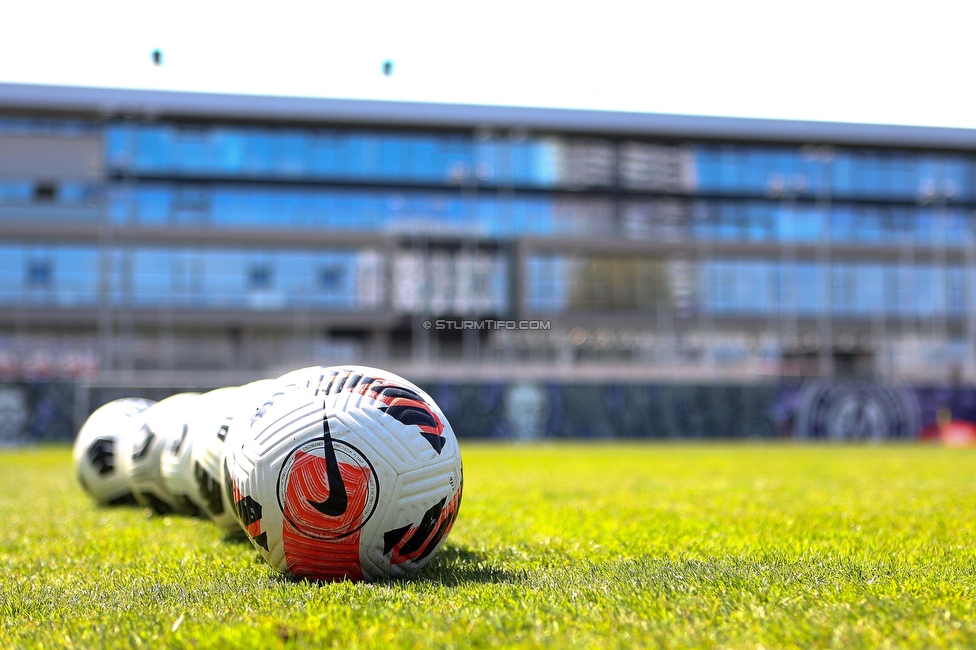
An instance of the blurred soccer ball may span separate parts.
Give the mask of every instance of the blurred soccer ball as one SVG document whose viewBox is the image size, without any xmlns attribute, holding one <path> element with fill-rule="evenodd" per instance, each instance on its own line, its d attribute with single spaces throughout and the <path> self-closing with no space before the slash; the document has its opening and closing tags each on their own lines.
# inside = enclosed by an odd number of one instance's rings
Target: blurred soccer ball
<svg viewBox="0 0 976 650">
<path fill-rule="evenodd" d="M 327 580 L 373 580 L 412 573 L 423 567 L 443 544 L 457 516 L 462 490 L 462 466 L 457 440 L 442 411 L 427 394 L 405 379 L 381 370 L 355 366 L 304 369 L 281 377 L 277 393 L 271 396 L 229 446 L 226 467 L 235 510 L 253 544 L 273 567 L 290 576 Z"/>
<path fill-rule="evenodd" d="M 178 438 L 173 438 L 164 446 L 160 460 L 160 467 L 164 488 L 176 501 L 178 510 L 190 514 L 199 515 L 207 512 L 207 504 L 215 498 L 220 501 L 220 483 L 209 484 L 204 480 L 206 490 L 201 491 L 193 458 L 194 450 L 203 445 L 202 441 L 219 434 L 219 429 L 231 410 L 238 395 L 239 387 L 227 387 L 201 394 L 195 399 L 187 400 L 180 418 L 171 421 L 170 426 L 183 426 Z"/>
<path fill-rule="evenodd" d="M 195 500 L 203 512 L 224 532 L 245 534 L 223 486 L 223 465 L 226 442 L 242 421 L 248 427 L 250 419 L 272 391 L 273 381 L 263 380 L 238 387 L 219 389 L 203 395 L 208 404 L 204 409 L 198 409 L 198 420 L 193 427 L 197 432 L 190 453 L 190 464 L 194 486 Z"/>
<path fill-rule="evenodd" d="M 92 413 L 78 433 L 73 448 L 74 465 L 79 482 L 83 488 L 101 504 L 119 504 L 133 501 L 130 484 L 125 473 L 120 466 L 120 454 L 125 453 L 144 422 L 146 411 L 156 402 L 134 398 L 124 398 L 107 403 Z"/>
<path fill-rule="evenodd" d="M 139 504 L 151 508 L 161 515 L 177 512 L 186 513 L 193 512 L 185 499 L 179 499 L 167 489 L 162 476 L 161 458 L 165 449 L 184 444 L 189 434 L 188 419 L 200 398 L 198 393 L 180 393 L 162 400 L 147 410 L 144 424 L 126 447 L 126 453 L 122 454 L 120 466 L 128 478 L 133 495 Z"/>
</svg>

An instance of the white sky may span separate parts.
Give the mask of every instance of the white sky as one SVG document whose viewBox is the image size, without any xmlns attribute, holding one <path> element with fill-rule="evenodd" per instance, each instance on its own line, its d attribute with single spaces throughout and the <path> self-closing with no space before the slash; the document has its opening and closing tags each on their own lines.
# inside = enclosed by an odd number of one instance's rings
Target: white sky
<svg viewBox="0 0 976 650">
<path fill-rule="evenodd" d="M 306 96 L 567 107 L 635 111 L 976 127 L 976 2 L 925 1 L 910 8 L 896 0 L 880 3 L 822 0 L 799 3 L 732 0 L 721 2 L 629 2 L 602 0 L 581 3 L 496 0 L 475 2 L 224 2 L 172 0 L 84 1 L 0 0 L 0 81 Z M 163 65 L 154 67 L 149 53 L 156 48 L 163 50 Z M 380 69 L 387 58 L 395 63 L 393 74 L 386 78 Z"/>
</svg>

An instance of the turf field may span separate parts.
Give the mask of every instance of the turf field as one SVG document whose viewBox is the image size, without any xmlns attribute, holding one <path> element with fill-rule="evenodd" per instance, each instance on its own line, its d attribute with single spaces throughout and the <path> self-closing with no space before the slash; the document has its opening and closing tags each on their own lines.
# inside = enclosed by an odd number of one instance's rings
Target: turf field
<svg viewBox="0 0 976 650">
<path fill-rule="evenodd" d="M 191 646 L 200 648 L 301 646 L 322 647 L 389 646 L 668 646 L 800 647 L 976 646 L 976 451 L 910 446 L 679 445 L 597 444 L 519 446 L 464 444 L 465 494 L 458 521 L 447 545 L 416 580 L 369 584 L 293 582 L 277 577 L 248 545 L 225 540 L 207 521 L 146 516 L 140 509 L 96 509 L 76 485 L 67 448 L 0 452 L 0 647 Z"/>
</svg>

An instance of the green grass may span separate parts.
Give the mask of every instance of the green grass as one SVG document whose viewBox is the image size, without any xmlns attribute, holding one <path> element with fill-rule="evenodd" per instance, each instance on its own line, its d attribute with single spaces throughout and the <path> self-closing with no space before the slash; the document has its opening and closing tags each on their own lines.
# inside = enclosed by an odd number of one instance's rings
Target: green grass
<svg viewBox="0 0 976 650">
<path fill-rule="evenodd" d="M 0 647 L 189 646 L 202 648 L 249 647 L 462 646 L 871 647 L 976 646 L 976 451 L 911 446 L 673 445 L 610 444 L 542 446 L 464 445 L 465 493 L 458 522 L 446 546 L 416 580 L 369 584 L 292 582 L 277 577 L 248 545 L 226 541 L 207 521 L 146 516 L 140 509 L 97 509 L 75 485 L 68 449 L 0 451 Z"/>
</svg>

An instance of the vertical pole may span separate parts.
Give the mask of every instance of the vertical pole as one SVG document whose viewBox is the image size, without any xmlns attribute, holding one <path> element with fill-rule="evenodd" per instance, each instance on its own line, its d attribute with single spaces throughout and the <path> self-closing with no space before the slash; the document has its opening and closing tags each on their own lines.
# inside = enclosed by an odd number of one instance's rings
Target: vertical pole
<svg viewBox="0 0 976 650">
<path fill-rule="evenodd" d="M 816 159 L 818 163 L 819 185 L 817 196 L 817 203 L 822 219 L 822 230 L 817 249 L 817 263 L 816 268 L 819 281 L 819 304 L 817 309 L 818 351 L 819 374 L 824 377 L 833 375 L 832 358 L 833 342 L 832 338 L 831 285 L 832 231 L 831 182 L 830 166 L 833 159 L 833 152 L 828 145 L 817 146 Z"/>
<path fill-rule="evenodd" d="M 963 280 L 966 291 L 966 325 L 968 353 L 966 375 L 970 384 L 976 382 L 976 232 L 974 232 L 974 223 L 976 223 L 976 212 L 968 214 L 967 235 L 965 246 L 965 263 Z"/>
<path fill-rule="evenodd" d="M 939 203 L 936 248 L 936 257 L 935 272 L 937 276 L 936 281 L 942 290 L 936 294 L 942 297 L 941 304 L 935 305 L 937 311 L 934 321 L 936 328 L 935 336 L 939 350 L 939 359 L 944 368 L 949 366 L 948 349 L 948 302 L 947 241 L 948 199 L 955 194 L 955 190 L 950 179 L 946 178 L 946 165 L 943 164 L 942 181 L 937 188 Z M 949 377 L 945 376 L 942 381 L 948 381 Z"/>
</svg>

